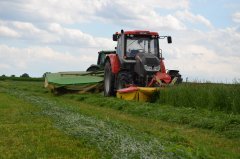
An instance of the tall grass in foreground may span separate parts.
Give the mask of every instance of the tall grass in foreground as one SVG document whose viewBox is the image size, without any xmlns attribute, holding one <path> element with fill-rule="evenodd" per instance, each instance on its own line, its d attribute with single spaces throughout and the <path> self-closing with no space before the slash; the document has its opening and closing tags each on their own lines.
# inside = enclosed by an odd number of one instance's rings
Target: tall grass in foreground
<svg viewBox="0 0 240 159">
<path fill-rule="evenodd" d="M 230 113 L 240 113 L 240 84 L 233 84 L 229 85 L 225 84 L 212 84 L 204 83 L 206 84 L 191 83 L 187 83 L 161 90 L 159 93 L 159 98 L 157 98 L 156 102 L 158 103 L 165 104 L 169 104 L 178 107 L 182 106 L 186 107 L 190 107 L 199 108 L 197 107 L 205 108 L 213 110 L 219 110 L 224 111 Z"/>
</svg>

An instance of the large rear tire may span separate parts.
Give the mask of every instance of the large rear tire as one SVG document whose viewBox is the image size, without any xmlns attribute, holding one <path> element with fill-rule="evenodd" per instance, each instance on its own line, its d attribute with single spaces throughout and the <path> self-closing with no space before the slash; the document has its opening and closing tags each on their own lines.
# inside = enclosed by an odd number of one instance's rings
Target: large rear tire
<svg viewBox="0 0 240 159">
<path fill-rule="evenodd" d="M 111 65 L 109 61 L 107 61 L 104 68 L 104 96 L 111 96 L 115 95 L 114 88 L 114 74 L 112 72 Z"/>
</svg>

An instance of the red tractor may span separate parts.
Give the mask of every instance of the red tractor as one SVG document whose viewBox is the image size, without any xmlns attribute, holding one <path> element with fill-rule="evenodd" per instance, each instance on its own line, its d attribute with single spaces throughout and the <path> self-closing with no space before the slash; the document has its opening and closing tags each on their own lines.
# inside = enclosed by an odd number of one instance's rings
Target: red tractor
<svg viewBox="0 0 240 159">
<path fill-rule="evenodd" d="M 172 39 L 171 36 L 159 36 L 158 32 L 143 31 L 139 30 L 133 31 L 125 31 L 121 30 L 121 33 L 116 32 L 113 36 L 113 41 L 117 41 L 117 45 L 116 50 L 111 53 L 106 54 L 105 60 L 104 73 L 104 96 L 110 96 L 115 95 L 116 91 L 130 86 L 145 87 L 161 87 L 167 85 L 171 83 L 178 83 L 183 82 L 178 70 L 170 70 L 166 72 L 165 66 L 163 61 L 162 52 L 159 46 L 159 39 L 167 38 L 167 43 L 172 43 Z"/>
</svg>

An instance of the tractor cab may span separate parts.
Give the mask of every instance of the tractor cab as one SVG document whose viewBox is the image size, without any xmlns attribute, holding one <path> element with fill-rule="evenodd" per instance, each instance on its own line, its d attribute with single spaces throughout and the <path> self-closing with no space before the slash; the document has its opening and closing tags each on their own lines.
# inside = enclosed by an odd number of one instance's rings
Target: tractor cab
<svg viewBox="0 0 240 159">
<path fill-rule="evenodd" d="M 154 37 L 148 36 L 143 36 L 133 35 L 129 35 L 131 36 L 126 36 L 126 47 L 125 53 L 126 59 L 131 59 L 135 60 L 136 55 L 139 53 L 145 54 L 149 54 L 153 55 L 157 57 L 159 57 L 158 44 L 158 39 Z"/>
<path fill-rule="evenodd" d="M 105 59 L 107 54 L 112 54 L 117 53 L 115 51 L 111 50 L 107 51 L 100 51 L 98 52 L 98 56 L 97 65 L 101 67 L 105 67 L 104 66 Z"/>
<path fill-rule="evenodd" d="M 167 37 L 169 43 L 173 42 L 170 36 L 159 36 L 157 32 L 143 31 L 139 30 L 135 31 L 125 31 L 125 33 L 122 29 L 121 33 L 116 32 L 113 36 L 113 40 L 118 42 L 117 43 L 116 52 L 118 56 L 120 62 L 121 68 L 130 71 L 133 75 L 137 74 L 140 78 L 143 77 L 145 78 L 147 76 L 152 77 L 156 72 L 160 71 L 161 67 L 162 57 L 159 50 L 159 39 L 162 38 L 160 39 Z"/>
<path fill-rule="evenodd" d="M 121 64 L 124 60 L 124 62 L 128 62 L 125 60 L 135 60 L 138 53 L 140 53 L 152 55 L 157 57 L 160 58 L 159 50 L 159 46 L 158 39 L 161 38 L 161 39 L 167 37 L 168 41 L 168 43 L 171 43 L 172 41 L 170 36 L 159 36 L 157 32 L 143 31 L 125 31 L 124 33 L 122 29 L 121 33 L 115 32 L 117 33 L 113 34 L 113 41 L 117 41 L 117 49 L 116 51 L 121 61 Z"/>
<path fill-rule="evenodd" d="M 88 67 L 86 71 L 89 72 L 94 72 L 103 70 L 104 68 L 106 56 L 109 54 L 115 54 L 116 52 L 117 51 L 110 50 L 108 51 L 99 51 L 98 54 L 97 64 L 93 64 L 89 67 Z"/>
<path fill-rule="evenodd" d="M 167 37 L 168 43 L 169 43 L 173 42 L 170 36 L 158 36 L 160 35 L 156 32 L 144 31 L 139 30 L 133 31 L 125 31 L 125 33 L 122 29 L 121 33 L 116 32 L 113 36 L 113 40 L 118 42 L 117 43 L 116 52 L 118 56 L 120 62 L 121 68 L 125 69 L 138 74 L 140 76 L 144 76 L 148 75 L 151 76 L 157 72 L 161 69 L 162 56 L 160 52 L 159 45 L 159 39 L 162 39 Z"/>
</svg>

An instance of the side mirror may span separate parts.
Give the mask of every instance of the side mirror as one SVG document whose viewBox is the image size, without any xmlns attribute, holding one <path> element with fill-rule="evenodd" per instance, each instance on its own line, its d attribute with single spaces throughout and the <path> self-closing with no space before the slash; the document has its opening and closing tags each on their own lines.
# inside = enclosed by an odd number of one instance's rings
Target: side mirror
<svg viewBox="0 0 240 159">
<path fill-rule="evenodd" d="M 117 41 L 118 39 L 118 35 L 117 34 L 113 34 L 113 41 Z"/>
<path fill-rule="evenodd" d="M 172 43 L 172 39 L 171 36 L 168 36 L 167 38 L 167 42 L 170 43 Z"/>
</svg>

